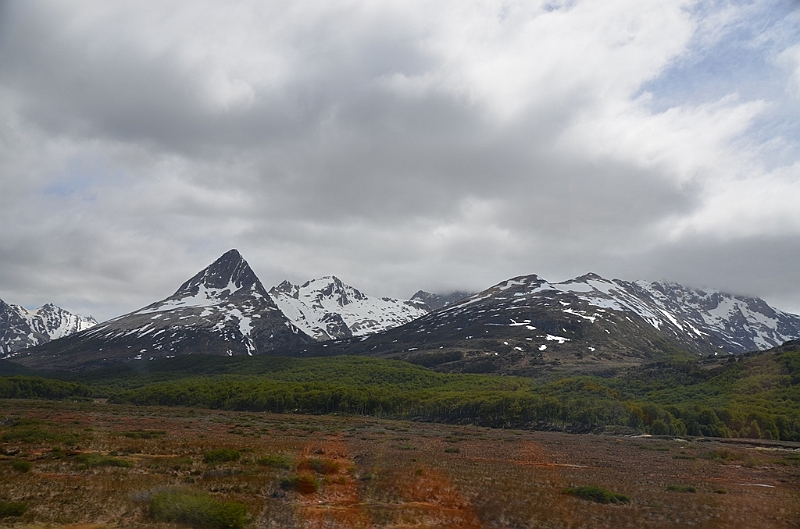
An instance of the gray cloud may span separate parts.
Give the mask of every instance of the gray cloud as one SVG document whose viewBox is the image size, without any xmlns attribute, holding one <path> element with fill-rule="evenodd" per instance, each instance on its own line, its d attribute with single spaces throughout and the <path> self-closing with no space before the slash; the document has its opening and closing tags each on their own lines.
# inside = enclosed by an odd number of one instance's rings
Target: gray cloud
<svg viewBox="0 0 800 529">
<path fill-rule="evenodd" d="M 206 3 L 2 3 L 0 36 L 0 298 L 35 306 L 49 300 L 104 319 L 171 293 L 184 280 L 229 248 L 238 246 L 267 285 L 334 273 L 370 294 L 408 296 L 416 290 L 480 289 L 513 275 L 535 273 L 556 281 L 592 270 L 611 277 L 668 279 L 766 296 L 793 310 L 800 310 L 800 279 L 794 271 L 800 233 L 797 137 L 765 136 L 763 123 L 781 105 L 794 105 L 791 91 L 776 99 L 775 85 L 792 81 L 793 69 L 766 68 L 770 89 L 759 95 L 748 82 L 748 99 L 735 97 L 737 78 L 715 77 L 715 99 L 696 101 L 706 90 L 687 93 L 677 76 L 703 54 L 716 53 L 726 37 L 758 54 L 758 39 L 739 30 L 704 38 L 721 9 L 685 10 L 682 1 L 656 0 L 649 2 L 504 3 L 473 5 L 457 2 L 386 5 L 295 2 L 281 6 L 244 1 L 224 13 Z M 769 58 L 797 43 L 785 39 L 766 48 Z M 769 155 L 779 143 L 783 162 L 777 166 Z M 760 28 L 770 16 L 769 5 L 758 18 Z M 751 15 L 752 5 L 730 7 Z"/>
</svg>

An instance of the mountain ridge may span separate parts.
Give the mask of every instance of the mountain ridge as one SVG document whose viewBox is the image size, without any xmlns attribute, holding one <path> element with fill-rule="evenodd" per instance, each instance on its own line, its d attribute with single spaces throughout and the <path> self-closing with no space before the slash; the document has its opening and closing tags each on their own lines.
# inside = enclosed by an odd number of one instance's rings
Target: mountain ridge
<svg viewBox="0 0 800 529">
<path fill-rule="evenodd" d="M 12 353 L 12 360 L 37 368 L 47 365 L 62 369 L 78 369 L 115 361 L 135 361 L 197 353 L 232 355 L 276 354 L 285 355 L 357 354 L 404 359 L 444 370 L 528 374 L 572 368 L 594 373 L 615 370 L 678 355 L 718 355 L 770 348 L 800 336 L 800 316 L 776 310 L 759 298 L 731 295 L 716 291 L 695 289 L 668 282 L 609 280 L 592 273 L 554 284 L 534 274 L 509 279 L 461 300 L 462 292 L 444 296 L 418 291 L 411 300 L 371 297 L 331 275 L 294 285 L 287 280 L 267 291 L 238 250 L 231 250 L 183 283 L 171 296 L 71 336 Z"/>
<path fill-rule="evenodd" d="M 697 290 L 661 282 L 607 280 L 593 273 L 558 283 L 551 283 L 533 274 L 509 279 L 481 292 L 430 313 L 400 327 L 360 340 L 351 340 L 322 349 L 314 346 L 306 354 L 357 354 L 405 360 L 447 372 L 486 372 L 541 377 L 575 374 L 611 374 L 647 363 L 721 354 L 734 354 L 777 346 L 800 335 L 800 317 L 773 309 L 760 299 Z"/>
</svg>

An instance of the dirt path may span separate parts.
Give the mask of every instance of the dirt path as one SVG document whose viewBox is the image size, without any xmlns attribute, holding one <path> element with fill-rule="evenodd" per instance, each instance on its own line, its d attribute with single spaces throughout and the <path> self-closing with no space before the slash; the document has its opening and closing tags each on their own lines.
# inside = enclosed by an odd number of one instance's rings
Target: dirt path
<svg viewBox="0 0 800 529">
<path fill-rule="evenodd" d="M 417 511 L 420 518 L 418 524 L 412 525 L 402 525 L 397 527 L 432 527 L 472 529 L 479 529 L 483 527 L 468 501 L 459 492 L 448 477 L 439 471 L 425 468 L 424 472 L 419 473 L 414 481 L 403 491 L 406 501 L 398 508 L 409 511 Z"/>
<path fill-rule="evenodd" d="M 310 460 L 317 459 L 332 463 L 329 467 L 337 469 L 324 474 L 324 482 L 316 493 L 298 495 L 300 503 L 297 514 L 301 527 L 309 529 L 368 528 L 374 527 L 362 505 L 358 484 L 350 469 L 354 467 L 354 462 L 350 456 L 345 443 L 338 436 L 325 439 L 316 443 L 309 443 L 301 453 L 300 460 Z M 301 470 L 299 474 L 314 475 L 314 470 Z"/>
<path fill-rule="evenodd" d="M 337 471 L 324 475 L 324 482 L 316 494 L 298 494 L 300 504 L 296 512 L 297 526 L 309 529 L 376 528 L 410 529 L 416 527 L 430 527 L 460 529 L 479 529 L 483 527 L 469 504 L 446 475 L 438 470 L 427 468 L 423 470 L 410 468 L 394 481 L 393 498 L 389 501 L 362 497 L 363 488 L 352 471 L 356 466 L 346 443 L 338 436 L 308 444 L 302 451 L 299 457 L 300 461 L 317 459 L 331 462 L 338 466 Z M 312 474 L 311 470 L 301 470 L 300 473 Z"/>
</svg>

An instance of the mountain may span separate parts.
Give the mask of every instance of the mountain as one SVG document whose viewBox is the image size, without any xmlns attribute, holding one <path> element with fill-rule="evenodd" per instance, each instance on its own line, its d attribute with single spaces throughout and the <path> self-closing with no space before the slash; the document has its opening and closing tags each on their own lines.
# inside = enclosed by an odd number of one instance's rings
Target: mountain
<svg viewBox="0 0 800 529">
<path fill-rule="evenodd" d="M 426 314 L 430 310 L 426 304 L 416 300 L 404 301 L 386 297 L 378 298 L 366 295 L 346 284 L 334 276 L 327 276 L 309 281 L 299 286 L 286 281 L 271 289 L 269 293 L 282 312 L 298 327 L 318 341 L 335 340 L 377 333 L 406 323 Z"/>
<path fill-rule="evenodd" d="M 41 369 L 77 370 L 122 361 L 145 360 L 194 353 L 233 355 L 255 355 L 292 350 L 312 340 L 289 321 L 275 304 L 248 264 L 236 250 L 231 250 L 186 282 L 170 297 L 71 336 L 16 353 L 14 360 L 24 365 Z"/>
<path fill-rule="evenodd" d="M 585 373 L 612 374 L 628 368 L 666 360 L 739 353 L 773 347 L 800 336 L 800 317 L 774 309 L 761 299 L 688 288 L 674 283 L 608 280 L 593 273 L 555 284 L 533 275 L 515 277 L 464 299 L 418 292 L 411 301 L 370 297 L 330 275 L 298 286 L 285 281 L 267 292 L 241 255 L 233 249 L 182 285 L 172 296 L 131 313 L 68 336 L 29 348 L 10 352 L 6 356 L 30 368 L 77 370 L 120 361 L 145 360 L 200 352 L 224 355 L 280 354 L 285 355 L 322 355 L 355 354 L 402 359 L 443 371 L 486 372 L 542 377 Z M 4 329 L 22 329 L 25 315 L 3 303 Z M 29 340 L 43 339 L 45 329 L 62 329 L 58 325 L 30 326 Z"/>
<path fill-rule="evenodd" d="M 550 283 L 534 275 L 516 277 L 498 284 L 482 292 L 430 313 L 402 326 L 360 341 L 351 340 L 324 351 L 309 349 L 310 354 L 360 354 L 403 359 L 445 371 L 484 372 L 538 376 L 545 374 L 608 373 L 635 366 L 690 355 L 730 354 L 771 347 L 800 336 L 800 317 L 771 308 L 764 300 L 687 288 L 673 283 L 607 280 L 593 273 L 564 282 Z"/>
<path fill-rule="evenodd" d="M 670 335 L 682 343 L 693 344 L 709 352 L 739 353 L 772 348 L 800 336 L 800 316 L 783 312 L 770 306 L 760 298 L 731 295 L 717 291 L 706 291 L 688 288 L 675 283 L 638 281 L 630 282 L 619 280 L 609 281 L 593 274 L 551 286 L 556 290 L 572 293 L 596 308 L 608 307 L 617 310 L 634 312 L 654 327 Z"/>
<path fill-rule="evenodd" d="M 0 357 L 5 358 L 19 350 L 48 342 L 55 339 L 64 337 L 89 328 L 97 324 L 94 318 L 73 314 L 52 304 L 47 304 L 35 310 L 30 311 L 19 305 L 9 304 L 0 299 Z"/>
<path fill-rule="evenodd" d="M 457 291 L 447 295 L 440 295 L 430 293 L 420 290 L 412 296 L 411 301 L 419 302 L 425 305 L 429 311 L 433 311 L 451 304 L 473 295 L 472 293 Z"/>
</svg>

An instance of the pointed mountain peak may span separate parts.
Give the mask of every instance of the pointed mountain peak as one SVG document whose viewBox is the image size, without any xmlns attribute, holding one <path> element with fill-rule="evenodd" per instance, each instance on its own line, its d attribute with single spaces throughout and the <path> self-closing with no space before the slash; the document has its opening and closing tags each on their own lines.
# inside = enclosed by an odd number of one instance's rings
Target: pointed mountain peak
<svg viewBox="0 0 800 529">
<path fill-rule="evenodd" d="M 367 298 L 363 293 L 341 281 L 338 277 L 332 275 L 306 281 L 303 285 L 299 287 L 299 290 L 306 293 L 303 295 L 311 295 L 320 302 L 324 299 L 334 299 L 341 306 L 351 303 L 355 300 L 363 300 Z"/>
<path fill-rule="evenodd" d="M 282 294 L 293 295 L 296 297 L 297 293 L 297 289 L 289 280 L 284 280 L 278 285 L 271 288 L 269 292 L 273 295 Z"/>
<path fill-rule="evenodd" d="M 232 249 L 224 254 L 206 268 L 198 273 L 179 288 L 175 295 L 188 294 L 194 294 L 201 285 L 208 289 L 228 289 L 231 293 L 242 288 L 251 286 L 259 282 L 258 278 L 248 264 L 236 249 Z"/>
<path fill-rule="evenodd" d="M 531 275 L 519 276 L 514 277 L 500 283 L 495 287 L 507 287 L 520 285 L 541 284 L 546 283 L 546 280 L 545 280 L 536 274 L 529 274 Z"/>
<path fill-rule="evenodd" d="M 341 287 L 346 286 L 339 278 L 333 275 L 320 276 L 322 277 L 312 279 L 307 281 L 300 286 L 300 288 L 324 288 L 331 285 L 336 285 L 337 287 Z"/>
<path fill-rule="evenodd" d="M 333 292 L 345 292 L 349 290 L 356 292 L 360 295 L 357 289 L 348 285 L 335 276 L 332 275 L 323 277 L 322 279 L 327 281 L 329 285 L 328 288 Z"/>
<path fill-rule="evenodd" d="M 609 282 L 609 281 L 597 274 L 592 272 L 577 277 L 570 281 L 575 282 L 586 282 L 591 280 Z"/>
</svg>

